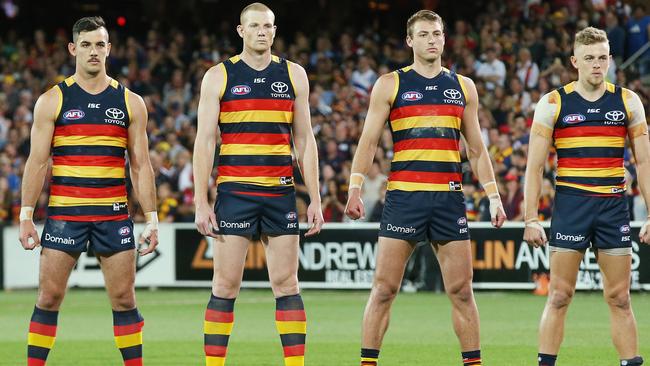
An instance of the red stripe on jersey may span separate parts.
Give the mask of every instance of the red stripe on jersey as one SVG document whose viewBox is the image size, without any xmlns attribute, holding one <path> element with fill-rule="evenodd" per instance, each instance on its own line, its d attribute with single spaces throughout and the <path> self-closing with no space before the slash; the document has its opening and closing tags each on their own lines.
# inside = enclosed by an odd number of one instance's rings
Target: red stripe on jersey
<svg viewBox="0 0 650 366">
<path fill-rule="evenodd" d="M 53 165 L 83 166 L 91 166 L 114 167 L 125 167 L 125 157 L 103 156 L 71 156 L 53 156 Z"/>
<path fill-rule="evenodd" d="M 392 109 L 390 113 L 390 120 L 393 120 L 410 117 L 429 116 L 452 116 L 460 118 L 463 116 L 464 107 L 455 105 L 414 105 L 412 106 L 406 106 Z"/>
<path fill-rule="evenodd" d="M 128 137 L 128 130 L 123 127 L 111 125 L 83 124 L 78 124 L 79 125 L 56 126 L 54 134 L 56 136 L 74 136 L 78 135 L 85 136 L 100 136 L 123 137 Z"/>
<path fill-rule="evenodd" d="M 29 359 L 28 357 L 27 364 L 29 366 L 45 366 L 45 364 L 46 360 L 39 359 L 30 357 Z"/>
<path fill-rule="evenodd" d="M 137 323 L 125 325 L 114 326 L 114 335 L 117 336 L 121 336 L 133 334 L 141 332 L 142 328 L 144 324 L 144 321 L 142 321 Z"/>
<path fill-rule="evenodd" d="M 211 309 L 207 309 L 206 312 L 205 316 L 205 320 L 212 322 L 227 323 L 232 323 L 234 320 L 234 316 L 233 312 L 224 312 Z"/>
<path fill-rule="evenodd" d="M 54 337 L 56 334 L 57 325 L 50 325 L 39 323 L 40 322 L 31 321 L 29 327 L 29 332 L 47 336 Z"/>
<path fill-rule="evenodd" d="M 461 181 L 462 177 L 461 173 L 445 172 L 431 172 L 409 171 L 398 171 L 390 173 L 389 181 L 398 181 L 422 183 L 442 184 L 446 184 L 452 181 Z"/>
<path fill-rule="evenodd" d="M 73 186 L 55 185 L 50 186 L 50 195 L 73 197 L 92 198 L 115 197 L 127 195 L 126 187 L 124 185 L 118 186 L 99 188 L 90 188 Z"/>
<path fill-rule="evenodd" d="M 285 346 L 283 347 L 284 355 L 284 357 L 299 356 L 303 356 L 305 352 L 305 345 L 303 344 L 299 344 L 301 345 Z"/>
<path fill-rule="evenodd" d="M 554 132 L 554 139 L 573 137 L 625 137 L 627 132 L 627 131 L 625 126 L 586 126 L 582 127 L 577 126 L 573 127 L 557 129 Z"/>
<path fill-rule="evenodd" d="M 72 215 L 56 215 L 50 216 L 51 219 L 56 220 L 74 221 L 81 222 L 109 221 L 118 221 L 125 220 L 129 218 L 128 214 L 124 214 L 122 215 L 76 215 L 78 216 Z"/>
<path fill-rule="evenodd" d="M 124 366 L 143 366 L 142 357 L 137 357 L 139 358 L 128 359 L 130 360 L 124 360 Z"/>
<path fill-rule="evenodd" d="M 284 194 L 274 193 L 251 192 L 243 191 L 232 191 L 232 193 L 251 196 L 270 197 L 279 197 L 284 196 Z"/>
<path fill-rule="evenodd" d="M 262 99 L 244 99 L 242 100 L 237 100 L 221 102 L 220 107 L 220 112 L 232 112 L 252 110 L 261 110 L 282 111 L 293 112 L 293 100 Z"/>
<path fill-rule="evenodd" d="M 395 153 L 400 151 L 407 150 L 419 149 L 442 150 L 452 150 L 456 151 L 459 150 L 459 141 L 454 139 L 438 138 L 417 138 L 413 139 L 410 139 L 399 141 L 395 143 L 393 148 Z"/>
<path fill-rule="evenodd" d="M 306 321 L 306 315 L 304 310 L 276 310 L 276 321 Z"/>
<path fill-rule="evenodd" d="M 222 165 L 218 167 L 218 174 L 222 176 L 245 177 L 274 177 L 293 176 L 293 166 L 238 166 Z"/>
<path fill-rule="evenodd" d="M 558 167 L 561 168 L 618 168 L 623 166 L 624 162 L 624 158 L 595 158 L 588 157 L 584 158 L 562 158 L 558 159 Z"/>
<path fill-rule="evenodd" d="M 210 345 L 204 345 L 204 349 L 206 356 L 217 357 L 226 357 L 227 349 L 228 348 L 224 346 Z"/>
<path fill-rule="evenodd" d="M 247 133 L 225 133 L 221 135 L 222 140 L 222 144 L 249 144 L 272 145 L 290 145 L 290 134 L 279 134 Z"/>
</svg>

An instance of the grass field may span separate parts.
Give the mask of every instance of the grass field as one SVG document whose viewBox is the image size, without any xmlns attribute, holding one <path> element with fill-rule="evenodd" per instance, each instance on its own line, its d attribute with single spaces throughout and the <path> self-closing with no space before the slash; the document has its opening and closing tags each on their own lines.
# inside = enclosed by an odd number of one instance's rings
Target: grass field
<svg viewBox="0 0 650 366">
<path fill-rule="evenodd" d="M 391 324 L 381 352 L 380 365 L 459 365 L 459 348 L 451 325 L 448 301 L 444 295 L 428 293 L 399 294 L 393 309 Z M 144 331 L 145 365 L 203 366 L 202 320 L 210 290 L 169 290 L 155 291 L 139 290 L 138 295 L 139 306 L 146 320 Z M 537 324 L 545 299 L 524 293 L 503 293 L 484 292 L 476 294 L 482 322 L 482 344 L 484 364 L 494 366 L 535 365 Z M 56 345 L 50 354 L 48 366 L 77 365 L 81 366 L 122 365 L 112 337 L 112 319 L 106 295 L 100 290 L 70 290 L 60 314 Z M 307 365 L 358 365 L 361 320 L 367 292 L 304 291 L 303 296 L 308 314 Z M 266 365 L 283 365 L 280 343 L 274 327 L 274 301 L 269 290 L 244 290 L 238 298 L 235 309 L 235 324 L 229 347 L 227 364 L 231 366 Z M 593 366 L 618 365 L 616 353 L 610 341 L 607 309 L 599 293 L 579 293 L 571 306 L 563 345 L 558 362 L 561 366 Z M 26 331 L 36 293 L 32 291 L 0 292 L 0 365 L 24 365 Z M 639 326 L 641 353 L 650 356 L 650 294 L 633 294 L 633 300 Z"/>
</svg>

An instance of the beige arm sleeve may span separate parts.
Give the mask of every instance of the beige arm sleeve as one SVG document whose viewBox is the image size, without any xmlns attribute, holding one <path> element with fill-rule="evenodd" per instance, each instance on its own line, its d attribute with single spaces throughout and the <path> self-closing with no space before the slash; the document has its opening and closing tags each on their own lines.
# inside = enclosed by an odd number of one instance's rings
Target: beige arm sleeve
<svg viewBox="0 0 650 366">
<path fill-rule="evenodd" d="M 646 121 L 646 116 L 642 102 L 637 94 L 630 90 L 623 88 L 623 99 L 629 121 L 628 126 L 628 134 L 631 140 L 639 136 L 648 134 L 648 129 Z"/>
</svg>

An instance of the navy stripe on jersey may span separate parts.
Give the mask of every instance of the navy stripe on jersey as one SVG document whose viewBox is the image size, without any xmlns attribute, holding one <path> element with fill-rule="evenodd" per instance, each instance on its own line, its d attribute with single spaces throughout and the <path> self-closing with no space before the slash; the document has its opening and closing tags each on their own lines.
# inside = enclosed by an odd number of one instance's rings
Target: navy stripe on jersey
<svg viewBox="0 0 650 366">
<path fill-rule="evenodd" d="M 589 158 L 619 158 L 623 156 L 624 152 L 624 148 L 611 148 L 605 149 L 598 147 L 581 147 L 579 148 L 557 149 L 558 158 L 582 158 L 580 157 Z"/>
<path fill-rule="evenodd" d="M 406 130 L 393 131 L 393 138 L 395 142 L 400 141 L 405 139 L 420 138 L 446 138 L 458 140 L 460 139 L 460 134 L 458 130 L 451 128 L 436 127 L 438 128 L 414 128 Z"/>
<path fill-rule="evenodd" d="M 125 152 L 124 148 L 119 147 L 107 146 L 97 146 L 80 145 L 76 146 L 63 146 L 52 148 L 53 156 L 102 156 L 123 157 L 125 156 Z"/>
<path fill-rule="evenodd" d="M 108 187 L 124 185 L 126 182 L 126 180 L 121 178 L 84 178 L 61 176 L 52 176 L 51 182 L 56 185 L 62 185 L 82 187 L 93 188 L 98 187 Z"/>
<path fill-rule="evenodd" d="M 431 172 L 429 171 L 442 172 L 462 172 L 462 169 L 460 165 L 454 162 L 441 162 L 419 161 L 401 161 L 397 162 L 391 162 L 391 171 L 403 171 L 405 170 L 412 171 Z"/>
<path fill-rule="evenodd" d="M 113 205 L 97 206 L 83 206 L 61 207 L 48 207 L 48 216 L 104 216 L 121 215 L 128 214 L 128 210 L 124 204 L 120 204 L 119 210 L 114 210 Z"/>
<path fill-rule="evenodd" d="M 291 133 L 291 128 L 289 124 L 284 124 L 269 122 L 240 122 L 238 123 L 224 123 L 219 126 L 221 133 L 227 134 L 230 133 L 270 133 L 287 134 Z"/>
</svg>

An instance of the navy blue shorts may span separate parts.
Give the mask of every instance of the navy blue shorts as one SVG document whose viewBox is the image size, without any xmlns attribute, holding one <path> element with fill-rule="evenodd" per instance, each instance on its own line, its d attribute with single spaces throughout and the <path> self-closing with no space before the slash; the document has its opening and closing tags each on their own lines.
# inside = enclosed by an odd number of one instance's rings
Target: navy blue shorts
<svg viewBox="0 0 650 366">
<path fill-rule="evenodd" d="M 296 195 L 293 189 L 272 190 L 252 189 L 244 185 L 223 183 L 218 186 L 218 192 L 215 207 L 215 212 L 220 234 L 227 235 L 234 235 L 258 238 L 262 234 L 275 236 L 284 235 L 299 235 L 298 217 L 296 210 Z"/>
<path fill-rule="evenodd" d="M 96 253 L 114 253 L 134 249 L 135 247 L 135 241 L 133 231 L 133 223 L 130 219 L 118 221 L 80 222 L 72 221 L 54 220 L 47 218 L 41 238 L 41 245 L 46 248 L 50 248 L 67 252 L 82 252 L 87 251 L 89 247 Z"/>
<path fill-rule="evenodd" d="M 592 246 L 598 249 L 609 249 L 628 248 L 632 247 L 628 203 L 625 197 L 609 197 L 587 196 L 563 193 L 556 193 L 551 225 L 551 236 L 548 243 L 554 247 L 578 250 L 584 250 Z"/>
<path fill-rule="evenodd" d="M 464 196 L 462 192 L 433 192 L 419 191 L 413 192 L 393 190 L 387 192 L 380 225 L 379 236 L 412 241 L 449 241 L 466 240 L 470 239 L 467 221 Z"/>
</svg>

